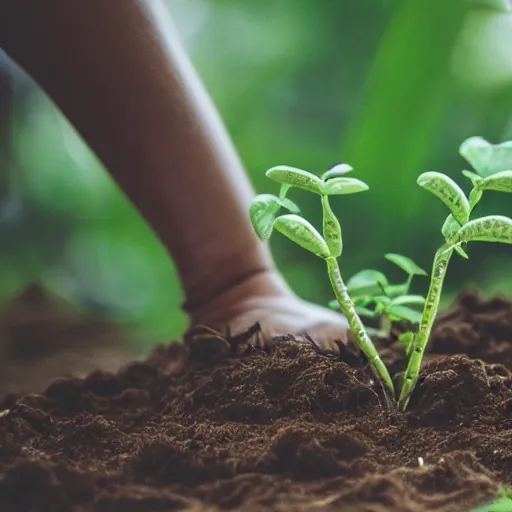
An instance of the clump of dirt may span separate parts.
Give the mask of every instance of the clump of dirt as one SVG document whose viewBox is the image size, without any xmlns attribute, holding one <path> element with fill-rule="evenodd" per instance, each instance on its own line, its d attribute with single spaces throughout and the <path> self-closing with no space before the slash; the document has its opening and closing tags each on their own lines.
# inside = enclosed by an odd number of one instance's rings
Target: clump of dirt
<svg viewBox="0 0 512 512">
<path fill-rule="evenodd" d="M 465 512 L 493 497 L 500 485 L 512 485 L 512 303 L 500 300 L 483 301 L 467 293 L 439 321 L 433 336 L 432 349 L 410 407 L 404 415 L 386 408 L 364 365 L 349 364 L 343 354 L 337 361 L 324 357 L 308 345 L 281 343 L 268 353 L 249 348 L 240 356 L 208 359 L 192 356 L 181 343 L 158 349 L 146 362 L 129 364 L 116 373 L 97 371 L 84 378 L 66 378 L 53 382 L 42 395 L 10 396 L 3 401 L 0 422 L 0 511 L 198 511 L 237 510 L 244 511 Z M 397 357 L 390 348 L 386 353 L 390 360 Z"/>
</svg>

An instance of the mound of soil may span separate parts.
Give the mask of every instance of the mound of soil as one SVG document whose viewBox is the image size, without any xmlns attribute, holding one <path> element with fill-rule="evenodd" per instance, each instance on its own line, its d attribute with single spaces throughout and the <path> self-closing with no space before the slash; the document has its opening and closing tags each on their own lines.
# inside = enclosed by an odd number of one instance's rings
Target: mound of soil
<svg viewBox="0 0 512 512">
<path fill-rule="evenodd" d="M 116 373 L 97 371 L 84 378 L 67 378 L 53 382 L 42 395 L 10 396 L 3 401 L 0 422 L 0 511 L 117 511 L 130 512 L 239 510 L 243 511 L 466 512 L 493 497 L 500 485 L 512 485 L 512 303 L 501 300 L 481 301 L 473 294 L 465 294 L 439 321 L 434 334 L 432 348 L 410 407 L 405 414 L 387 410 L 365 367 L 346 351 L 336 361 L 320 355 L 310 346 L 283 342 L 268 354 L 242 346 L 236 356 L 215 358 L 215 352 L 191 352 L 179 343 L 158 350 L 144 363 L 132 363 Z M 398 362 L 396 343 L 383 351 L 390 364 Z"/>
</svg>

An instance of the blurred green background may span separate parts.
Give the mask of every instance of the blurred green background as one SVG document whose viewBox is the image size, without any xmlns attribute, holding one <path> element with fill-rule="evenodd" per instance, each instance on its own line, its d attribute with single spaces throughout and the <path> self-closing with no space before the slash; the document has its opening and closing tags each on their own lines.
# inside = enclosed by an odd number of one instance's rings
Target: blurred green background
<svg viewBox="0 0 512 512">
<path fill-rule="evenodd" d="M 349 162 L 372 189 L 367 194 L 341 197 L 332 203 L 345 231 L 345 251 L 340 264 L 346 276 L 368 266 L 394 273 L 382 255 L 391 251 L 411 256 L 427 269 L 441 240 L 440 228 L 447 213 L 441 203 L 415 185 L 418 174 L 429 169 L 445 172 L 462 183 L 463 160 L 458 156 L 458 147 L 467 136 L 480 135 L 495 143 L 512 138 L 512 14 L 503 11 L 507 1 L 350 0 L 166 0 L 189 53 L 214 100 L 241 155 L 257 191 L 276 192 L 276 187 L 265 179 L 264 171 L 275 164 L 289 164 L 320 173 L 338 162 Z M 175 271 L 161 245 L 109 178 L 105 170 L 47 98 L 20 70 L 14 72 L 13 117 L 6 93 L 0 108 L 0 300 L 5 301 L 32 282 L 41 282 L 74 303 L 85 314 L 106 316 L 128 325 L 136 343 L 149 345 L 181 335 L 187 322 L 180 310 L 181 292 Z M 469 247 L 470 261 L 456 261 L 449 270 L 445 301 L 467 285 L 476 284 L 488 293 L 507 293 L 512 282 L 511 247 L 477 244 Z M 324 305 L 332 298 L 322 262 L 276 235 L 271 243 L 278 265 L 298 295 Z M 511 198 L 489 194 L 479 212 L 512 215 Z M 294 198 L 314 224 L 320 216 L 315 200 L 297 192 Z M 426 290 L 427 282 L 416 281 L 418 291 Z M 8 66 L 4 60 L 0 67 L 4 76 Z"/>
</svg>

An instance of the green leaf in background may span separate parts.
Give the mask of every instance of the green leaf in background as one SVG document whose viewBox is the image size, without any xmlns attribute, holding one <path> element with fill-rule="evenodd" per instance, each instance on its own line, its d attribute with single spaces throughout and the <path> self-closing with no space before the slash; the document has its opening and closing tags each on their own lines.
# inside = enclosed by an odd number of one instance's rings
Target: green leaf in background
<svg viewBox="0 0 512 512">
<path fill-rule="evenodd" d="M 398 297 L 391 300 L 391 305 L 396 306 L 406 305 L 411 306 L 411 305 L 422 306 L 425 304 L 425 297 L 418 295 L 406 295 Z"/>
<path fill-rule="evenodd" d="M 467 0 L 469 4 L 478 7 L 487 7 L 493 10 L 500 12 L 512 12 L 512 4 L 510 0 Z"/>
<path fill-rule="evenodd" d="M 349 178 L 340 177 L 327 180 L 322 186 L 322 194 L 329 195 L 337 195 L 352 194 L 367 191 L 369 188 L 367 184 L 359 180 L 354 178 Z"/>
<path fill-rule="evenodd" d="M 512 244 L 512 219 L 503 216 L 495 215 L 491 215 L 470 221 L 459 230 L 455 236 L 448 240 L 448 244 L 452 245 L 464 243 L 480 241 L 485 242 L 492 242 Z"/>
<path fill-rule="evenodd" d="M 449 208 L 453 216 L 461 225 L 466 223 L 469 219 L 470 209 L 469 201 L 464 193 L 458 185 L 449 177 L 441 173 L 430 171 L 420 175 L 417 181 L 418 185 L 434 194 L 437 197 Z"/>
<path fill-rule="evenodd" d="M 322 258 L 326 258 L 330 256 L 329 249 L 326 242 L 317 230 L 307 221 L 298 215 L 291 214 L 281 216 L 276 219 L 274 223 L 275 229 L 279 231 L 291 240 L 307 250 Z"/>
<path fill-rule="evenodd" d="M 389 253 L 385 255 L 386 259 L 396 265 L 408 274 L 413 275 L 419 275 L 426 276 L 427 272 L 420 267 L 410 258 L 399 254 L 393 253 Z"/>
<path fill-rule="evenodd" d="M 377 316 L 376 312 L 362 306 L 355 305 L 355 309 L 357 314 L 362 317 L 370 318 L 374 318 Z"/>
<path fill-rule="evenodd" d="M 512 169 L 512 141 L 508 141 L 500 144 L 493 145 L 481 137 L 471 137 L 463 142 L 459 151 L 462 157 L 466 159 L 473 167 L 481 177 L 487 177 L 498 172 Z"/>
<path fill-rule="evenodd" d="M 494 174 L 485 178 L 478 182 L 478 188 L 481 190 L 489 190 L 503 192 L 512 192 L 512 170 L 504 170 L 506 171 L 501 171 Z"/>
<path fill-rule="evenodd" d="M 301 169 L 282 165 L 284 166 L 277 166 L 270 169 L 266 172 L 266 176 L 280 183 L 282 183 L 319 194 L 322 194 L 322 187 L 323 183 L 321 179 L 309 172 Z"/>
<path fill-rule="evenodd" d="M 382 293 L 382 289 L 387 287 L 389 284 L 385 275 L 381 272 L 370 269 L 364 270 L 357 273 L 348 280 L 347 285 L 347 289 L 352 297 L 372 295 L 378 295 Z"/>
<path fill-rule="evenodd" d="M 404 320 L 414 324 L 418 324 L 421 321 L 422 313 L 406 306 L 396 305 L 390 304 L 387 309 L 387 313 L 391 320 Z"/>
<path fill-rule="evenodd" d="M 325 181 L 334 178 L 341 177 L 353 171 L 352 165 L 342 163 L 344 164 L 339 164 L 335 166 L 323 174 L 322 173 L 321 179 Z"/>
</svg>

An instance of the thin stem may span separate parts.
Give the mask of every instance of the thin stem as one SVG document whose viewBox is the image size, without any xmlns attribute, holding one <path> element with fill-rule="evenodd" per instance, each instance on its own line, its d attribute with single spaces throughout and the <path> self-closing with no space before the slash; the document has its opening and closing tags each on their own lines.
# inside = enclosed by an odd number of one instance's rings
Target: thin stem
<svg viewBox="0 0 512 512">
<path fill-rule="evenodd" d="M 431 280 L 418 332 L 414 338 L 412 346 L 410 350 L 411 354 L 405 374 L 402 388 L 399 400 L 399 407 L 403 410 L 406 408 L 412 393 L 416 385 L 418 378 L 422 360 L 436 316 L 439 304 L 444 280 L 449 262 L 454 250 L 453 246 L 443 245 L 436 253 L 434 260 Z"/>
<path fill-rule="evenodd" d="M 354 335 L 356 343 L 369 360 L 372 369 L 377 378 L 383 382 L 391 394 L 390 396 L 394 398 L 394 388 L 392 380 L 386 367 L 380 358 L 376 349 L 367 333 L 363 324 L 356 312 L 354 304 L 348 293 L 345 283 L 343 281 L 337 260 L 333 257 L 326 258 L 330 280 L 341 310 L 345 316 Z"/>
<path fill-rule="evenodd" d="M 321 197 L 323 218 L 323 235 L 332 256 L 336 258 L 340 256 L 342 252 L 342 241 L 341 226 L 330 205 L 328 195 L 322 195 Z"/>
<path fill-rule="evenodd" d="M 408 294 L 409 292 L 413 277 L 414 277 L 413 274 L 409 274 L 408 278 L 405 284 L 405 291 L 404 295 Z"/>
</svg>

